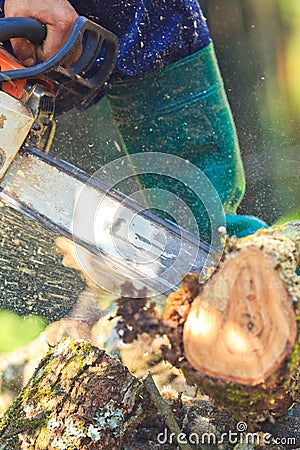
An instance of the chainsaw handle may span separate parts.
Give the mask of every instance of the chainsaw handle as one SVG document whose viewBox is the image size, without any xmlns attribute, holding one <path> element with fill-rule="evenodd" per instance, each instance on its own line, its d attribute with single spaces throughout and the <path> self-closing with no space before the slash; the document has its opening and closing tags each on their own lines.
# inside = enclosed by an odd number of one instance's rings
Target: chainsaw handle
<svg viewBox="0 0 300 450">
<path fill-rule="evenodd" d="M 59 114 L 66 111 L 79 104 L 83 107 L 89 103 L 89 99 L 97 95 L 104 83 L 110 75 L 114 68 L 118 52 L 118 39 L 114 34 L 97 24 L 80 15 L 74 22 L 70 35 L 59 51 L 47 60 L 34 66 L 21 69 L 0 72 L 0 83 L 13 80 L 45 78 L 52 82 L 56 86 L 60 101 L 56 108 L 56 113 Z M 83 50 L 81 56 L 71 67 L 63 68 L 64 61 L 68 59 L 76 47 L 77 44 L 83 42 Z M 1 40 L 1 29 L 3 20 L 8 21 L 13 19 L 0 19 L 0 42 Z M 15 20 L 22 20 L 25 18 L 12 18 Z M 13 37 L 6 34 L 6 38 Z"/>
<path fill-rule="evenodd" d="M 0 42 L 6 41 L 12 38 L 23 38 L 27 39 L 31 42 L 36 45 L 40 45 L 45 38 L 47 33 L 47 29 L 45 25 L 39 21 L 31 18 L 21 17 L 16 17 L 12 18 L 6 18 L 0 19 Z"/>
</svg>

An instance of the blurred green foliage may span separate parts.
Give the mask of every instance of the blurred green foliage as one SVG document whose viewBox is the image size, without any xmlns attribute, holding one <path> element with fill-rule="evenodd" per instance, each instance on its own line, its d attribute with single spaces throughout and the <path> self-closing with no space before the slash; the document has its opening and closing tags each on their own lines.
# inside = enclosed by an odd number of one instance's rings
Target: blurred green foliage
<svg viewBox="0 0 300 450">
<path fill-rule="evenodd" d="M 10 311 L 1 310 L 0 313 L 0 353 L 6 353 L 14 350 L 26 344 L 38 336 L 46 327 L 46 321 L 39 316 L 28 316 L 22 317 Z"/>
</svg>

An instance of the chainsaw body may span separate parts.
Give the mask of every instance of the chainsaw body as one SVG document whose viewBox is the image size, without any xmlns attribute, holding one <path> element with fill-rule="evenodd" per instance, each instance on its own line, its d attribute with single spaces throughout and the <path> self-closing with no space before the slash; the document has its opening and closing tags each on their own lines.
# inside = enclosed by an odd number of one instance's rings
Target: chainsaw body
<svg viewBox="0 0 300 450">
<path fill-rule="evenodd" d="M 55 122 L 54 118 L 55 106 L 55 93 L 51 84 L 46 80 L 38 79 L 31 83 L 24 80 L 20 80 L 2 83 L 2 89 L 0 92 L 0 178 L 3 177 L 22 145 L 33 145 L 37 148 L 48 153 L 55 133 Z M 0 48 L 0 66 L 3 67 L 3 62 L 6 57 L 6 51 Z"/>
</svg>

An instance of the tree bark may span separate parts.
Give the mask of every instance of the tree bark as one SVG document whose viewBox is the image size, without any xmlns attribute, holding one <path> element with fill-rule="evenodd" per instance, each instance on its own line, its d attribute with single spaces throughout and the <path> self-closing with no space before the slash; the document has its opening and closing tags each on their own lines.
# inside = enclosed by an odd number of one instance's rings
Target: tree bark
<svg viewBox="0 0 300 450">
<path fill-rule="evenodd" d="M 82 450 L 121 449 L 123 444 L 146 414 L 149 403 L 149 398 L 142 384 L 117 360 L 111 357 L 103 351 L 83 341 L 75 341 L 69 338 L 50 350 L 40 363 L 30 381 L 7 411 L 1 421 L 0 432 L 0 447 L 4 450 L 26 449 L 47 450 L 78 449 Z"/>
<path fill-rule="evenodd" d="M 203 287 L 198 286 L 198 294 L 196 279 L 188 276 L 180 290 L 169 297 L 164 315 L 164 322 L 172 347 L 164 353 L 172 363 L 183 370 L 188 381 L 197 385 L 219 405 L 232 411 L 237 419 L 255 423 L 273 415 L 281 416 L 296 402 L 300 402 L 299 337 L 299 325 L 300 315 L 298 302 L 300 298 L 299 278 L 296 274 L 296 268 L 300 266 L 300 223 L 290 223 L 285 226 L 258 231 L 255 235 L 242 239 L 229 241 L 224 258 L 216 272 Z"/>
<path fill-rule="evenodd" d="M 68 315 L 76 304 L 79 294 L 86 286 L 81 274 L 76 270 L 65 267 L 62 263 L 62 256 L 55 249 L 55 241 L 56 235 L 27 217 L 0 202 L 0 244 L 1 252 L 0 291 L 0 309 L 10 310 L 20 315 L 36 314 L 42 316 L 48 321 L 52 322 Z"/>
</svg>

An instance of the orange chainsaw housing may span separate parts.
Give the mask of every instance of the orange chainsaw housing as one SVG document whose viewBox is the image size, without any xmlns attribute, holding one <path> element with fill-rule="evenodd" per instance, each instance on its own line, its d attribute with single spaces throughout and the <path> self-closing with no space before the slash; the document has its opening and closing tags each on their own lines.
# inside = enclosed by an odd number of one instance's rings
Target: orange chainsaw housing
<svg viewBox="0 0 300 450">
<path fill-rule="evenodd" d="M 27 82 L 25 78 L 20 80 L 13 80 L 5 82 L 2 82 L 2 91 L 6 92 L 17 99 L 21 99 L 23 96 L 27 86 Z M 0 71 L 4 71 L 22 69 L 26 68 L 18 60 L 7 51 L 4 48 L 0 47 Z M 54 87 L 52 82 L 44 78 L 38 78 L 39 82 L 46 87 L 50 93 L 54 94 Z"/>
<path fill-rule="evenodd" d="M 18 99 L 22 98 L 24 91 L 26 87 L 26 80 L 14 80 L 12 81 L 2 82 L 2 90 L 5 92 Z M 9 52 L 2 48 L 0 48 L 0 71 L 4 71 L 20 69 L 26 68 L 18 62 Z"/>
</svg>

